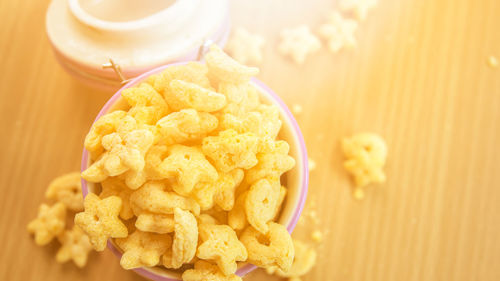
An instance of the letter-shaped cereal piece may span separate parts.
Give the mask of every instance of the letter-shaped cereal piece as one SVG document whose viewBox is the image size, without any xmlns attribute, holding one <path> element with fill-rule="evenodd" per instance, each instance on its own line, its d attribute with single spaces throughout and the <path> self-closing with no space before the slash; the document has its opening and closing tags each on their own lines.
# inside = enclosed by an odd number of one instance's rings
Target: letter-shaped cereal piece
<svg viewBox="0 0 500 281">
<path fill-rule="evenodd" d="M 279 179 L 282 174 L 293 168 L 295 164 L 295 160 L 288 155 L 289 147 L 288 143 L 284 141 L 272 141 L 267 144 L 262 145 L 261 149 L 263 152 L 257 154 L 258 164 L 247 171 L 245 181 L 250 184 L 262 178 L 274 178 Z"/>
<path fill-rule="evenodd" d="M 122 207 L 120 213 L 120 217 L 125 220 L 131 219 L 134 215 L 132 211 L 130 200 L 130 195 L 134 191 L 127 187 L 127 185 L 120 179 L 115 177 L 111 177 L 101 182 L 101 192 L 98 196 L 102 199 L 112 196 L 116 196 L 121 198 L 122 202 Z"/>
<path fill-rule="evenodd" d="M 124 111 L 113 111 L 115 112 L 108 113 L 100 117 L 92 126 L 89 132 L 86 136 L 84 143 L 84 147 L 88 150 L 91 156 L 91 159 L 96 159 L 104 150 L 101 143 L 102 137 L 111 133 L 115 132 L 118 125 L 121 119 L 128 114 Z"/>
<path fill-rule="evenodd" d="M 149 84 L 145 83 L 142 83 L 137 86 L 129 88 L 123 90 L 121 94 L 130 106 L 129 114 L 142 124 L 154 124 L 161 118 L 167 114 L 169 110 L 167 104 L 161 95 Z"/>
<path fill-rule="evenodd" d="M 279 181 L 265 179 L 261 179 L 253 184 L 248 191 L 245 202 L 245 211 L 248 222 L 257 230 L 263 234 L 267 233 L 269 229 L 267 223 L 274 218 L 279 201 L 280 187 Z"/>
<path fill-rule="evenodd" d="M 194 265 L 194 269 L 185 270 L 182 276 L 183 281 L 242 281 L 241 277 L 237 276 L 238 275 L 233 274 L 226 276 L 221 272 L 217 266 L 202 260 L 198 260 Z"/>
<path fill-rule="evenodd" d="M 237 186 L 241 183 L 244 174 L 241 169 L 236 169 L 228 173 L 219 173 L 219 176 L 217 180 L 213 182 L 202 182 L 197 184 L 193 190 L 191 196 L 199 203 L 202 210 L 207 210 L 213 207 L 215 203 L 224 210 L 228 211 L 232 209 L 234 204 L 234 193 Z"/>
<path fill-rule="evenodd" d="M 39 208 L 38 214 L 37 218 L 33 220 L 28 224 L 27 229 L 29 233 L 34 233 L 35 237 L 35 243 L 40 246 L 45 245 L 52 241 L 52 239 L 64 231 L 66 214 L 66 206 L 62 203 L 59 202 L 50 207 L 46 204 L 42 204 Z"/>
<path fill-rule="evenodd" d="M 57 262 L 62 263 L 72 260 L 79 268 L 83 268 L 87 264 L 88 255 L 92 249 L 92 246 L 86 233 L 85 233 L 79 227 L 75 225 L 72 230 L 66 230 L 63 234 L 58 236 L 58 239 L 62 246 L 61 246 L 56 255 Z"/>
<path fill-rule="evenodd" d="M 171 247 L 172 239 L 169 235 L 156 234 L 144 232 L 137 230 L 126 238 L 116 239 L 117 244 L 124 252 L 119 263 L 125 270 L 141 267 L 152 267 L 158 264 L 162 255 Z"/>
<path fill-rule="evenodd" d="M 295 253 L 292 265 L 290 269 L 286 272 L 282 271 L 281 269 L 277 268 L 275 274 L 281 277 L 293 278 L 293 277 L 297 278 L 306 274 L 310 271 L 315 264 L 317 255 L 316 251 L 311 247 L 309 247 L 304 243 L 293 238 L 293 242 Z"/>
<path fill-rule="evenodd" d="M 169 67 L 165 69 L 162 73 L 153 75 L 147 78 L 147 82 L 153 86 L 159 93 L 165 96 L 166 92 L 170 91 L 170 82 L 175 79 L 182 80 L 188 82 L 193 83 L 205 88 L 210 88 L 210 82 L 207 76 L 208 69 L 206 65 L 198 62 L 191 62 L 184 65 L 178 65 Z"/>
<path fill-rule="evenodd" d="M 258 89 L 249 83 L 236 84 L 228 83 L 221 83 L 218 88 L 218 92 L 226 96 L 227 101 L 227 105 L 220 111 L 223 113 L 230 114 L 236 116 L 243 116 L 248 114 L 259 106 L 260 103 Z"/>
<path fill-rule="evenodd" d="M 174 212 L 175 230 L 174 238 L 171 252 L 167 252 L 163 257 L 163 265 L 168 268 L 178 269 L 185 263 L 190 262 L 196 254 L 196 250 L 198 243 L 198 228 L 196 218 L 188 211 L 184 211 L 178 208 L 176 208 Z"/>
<path fill-rule="evenodd" d="M 239 63 L 223 52 L 221 48 L 214 44 L 210 48 L 209 52 L 205 56 L 205 60 L 209 71 L 208 75 L 210 79 L 217 83 L 223 82 L 227 82 L 236 84 L 248 82 L 251 77 L 255 76 L 259 73 L 259 69 L 255 67 L 248 67 L 243 65 Z"/>
<path fill-rule="evenodd" d="M 74 172 L 67 174 L 63 175 L 56 178 L 50 183 L 46 191 L 45 195 L 47 199 L 51 199 L 56 200 L 62 203 L 70 210 L 78 212 L 83 210 L 83 199 L 81 191 L 81 181 L 80 172 Z"/>
<path fill-rule="evenodd" d="M 183 109 L 194 109 L 201 112 L 213 112 L 222 109 L 226 104 L 226 97 L 222 94 L 210 90 L 199 86 L 193 83 L 186 82 L 181 80 L 172 80 L 170 83 L 170 91 L 165 93 L 165 98 L 172 109 L 176 111 Z"/>
<path fill-rule="evenodd" d="M 140 213 L 137 217 L 135 224 L 136 228 L 142 231 L 148 232 L 152 232 L 162 234 L 169 233 L 174 231 L 174 220 L 173 215 L 158 214 L 144 213 Z"/>
<path fill-rule="evenodd" d="M 102 251 L 105 249 L 107 240 L 111 237 L 114 238 L 125 238 L 128 234 L 127 227 L 122 223 L 118 217 L 122 206 L 121 198 L 116 196 L 111 196 L 101 200 L 98 196 L 92 193 L 89 193 L 84 200 L 84 205 L 85 211 L 75 215 L 75 224 L 78 226 L 88 235 L 93 246 L 96 251 Z"/>
<path fill-rule="evenodd" d="M 228 216 L 228 225 L 234 229 L 236 230 L 240 230 L 244 228 L 248 224 L 245 209 L 245 204 L 248 193 L 248 191 L 246 191 L 241 194 L 238 197 L 235 202 L 233 209 L 229 211 Z"/>
<path fill-rule="evenodd" d="M 218 124 L 218 119 L 214 116 L 205 112 L 198 112 L 193 109 L 183 109 L 178 112 L 174 112 L 164 117 L 157 122 L 157 126 L 162 136 L 162 142 L 168 145 L 201 139 L 209 133 L 217 128 Z"/>
</svg>

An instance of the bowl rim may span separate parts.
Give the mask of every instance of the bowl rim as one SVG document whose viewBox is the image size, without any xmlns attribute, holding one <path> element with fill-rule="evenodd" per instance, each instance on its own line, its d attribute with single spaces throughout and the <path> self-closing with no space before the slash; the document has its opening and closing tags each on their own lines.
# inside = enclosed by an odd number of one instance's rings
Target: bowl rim
<svg viewBox="0 0 500 281">
<path fill-rule="evenodd" d="M 303 136 L 299 126 L 293 115 L 284 102 L 277 94 L 261 81 L 256 78 L 250 80 L 263 90 L 267 92 L 272 99 L 279 105 L 287 117 L 298 140 L 299 149 L 302 159 L 302 171 L 303 177 L 297 206 L 288 225 L 286 227 L 289 233 L 292 233 L 299 219 L 305 204 L 308 190 L 309 176 L 307 150 Z M 92 124 L 93 124 L 113 106 L 121 96 L 121 92 L 125 89 L 132 87 L 144 81 L 147 77 L 165 70 L 166 68 L 178 65 L 184 65 L 193 61 L 183 61 L 160 66 L 144 73 L 131 80 L 117 91 L 106 103 L 99 112 Z M 142 276 L 151 280 L 160 281 L 176 281 L 179 279 L 173 279 L 159 275 L 142 267 L 131 270 Z M 236 271 L 236 275 L 244 276 L 258 267 L 249 263 Z M 89 159 L 89 152 L 84 148 L 82 153 L 81 172 L 83 172 L 87 167 Z M 118 258 L 121 258 L 122 254 L 108 239 L 107 246 Z M 89 192 L 86 180 L 82 178 L 81 181 L 83 198 L 85 198 Z"/>
</svg>

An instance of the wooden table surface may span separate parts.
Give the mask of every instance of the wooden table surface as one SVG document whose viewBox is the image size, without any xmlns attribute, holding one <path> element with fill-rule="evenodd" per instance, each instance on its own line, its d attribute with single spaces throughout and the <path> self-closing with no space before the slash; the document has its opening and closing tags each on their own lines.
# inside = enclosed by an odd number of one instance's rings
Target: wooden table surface
<svg viewBox="0 0 500 281">
<path fill-rule="evenodd" d="M 325 240 L 316 246 L 319 253 L 317 265 L 303 280 L 362 281 L 419 281 L 460 280 L 496 281 L 500 279 L 500 70 L 489 67 L 485 61 L 491 54 L 500 58 L 500 0 L 382 0 L 357 31 L 358 45 L 356 49 L 333 55 L 324 48 L 299 68 L 276 52 L 279 30 L 304 23 L 317 27 L 326 11 L 334 7 L 335 1 L 262 0 L 232 2 L 233 23 L 265 35 L 267 40 L 260 78 L 273 88 L 289 104 L 301 104 L 304 110 L 298 119 L 306 139 L 309 154 L 317 163 L 317 169 L 312 172 L 306 214 L 317 212 L 319 223 L 307 217 L 293 235 L 312 243 L 308 234 L 316 228 L 324 232 Z M 27 222 L 35 216 L 48 182 L 57 175 L 78 169 L 84 136 L 95 116 L 110 95 L 91 90 L 78 83 L 63 71 L 54 58 L 44 30 L 44 16 L 48 1 L 25 1 L 1 0 L 0 5 L 0 96 L 0 113 L 3 136 L 0 140 L 0 241 L 5 242 L 0 254 L 0 279 L 5 280 L 142 280 L 137 275 L 124 271 L 111 253 L 93 254 L 86 270 L 80 270 L 71 264 L 60 265 L 55 262 L 56 242 L 44 248 L 37 247 L 25 230 Z M 367 188 L 365 201 L 355 201 L 351 195 L 351 181 L 343 169 L 339 138 L 361 131 L 371 131 L 381 134 L 388 144 L 387 184 Z M 245 280 L 274 280 L 260 271 L 249 275 Z"/>
</svg>

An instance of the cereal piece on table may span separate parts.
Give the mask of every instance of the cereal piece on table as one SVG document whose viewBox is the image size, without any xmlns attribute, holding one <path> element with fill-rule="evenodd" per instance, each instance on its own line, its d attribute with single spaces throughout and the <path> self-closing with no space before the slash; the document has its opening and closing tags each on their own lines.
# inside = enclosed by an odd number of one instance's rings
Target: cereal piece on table
<svg viewBox="0 0 500 281">
<path fill-rule="evenodd" d="M 101 192 L 98 196 L 102 199 L 112 196 L 116 196 L 121 198 L 122 202 L 122 207 L 120 213 L 120 217 L 125 220 L 131 219 L 134 215 L 131 207 L 130 200 L 130 196 L 133 191 L 125 184 L 125 182 L 115 177 L 111 177 L 101 182 Z"/>
<path fill-rule="evenodd" d="M 171 235 L 148 233 L 137 230 L 125 238 L 116 239 L 116 243 L 124 252 L 119 263 L 125 270 L 142 267 L 152 267 L 158 264 L 162 255 L 171 247 L 172 241 Z"/>
<path fill-rule="evenodd" d="M 264 142 L 261 148 L 262 152 L 257 154 L 258 164 L 253 167 L 246 172 L 245 179 L 247 183 L 251 184 L 260 179 L 265 178 L 274 178 L 279 179 L 282 174 L 292 169 L 295 165 L 295 160 L 288 155 L 289 147 L 288 143 L 284 141 L 271 141 L 269 142 Z"/>
<path fill-rule="evenodd" d="M 139 189 L 133 192 L 130 197 L 131 206 L 135 214 L 139 215 L 145 211 L 158 214 L 173 214 L 175 209 L 178 208 L 191 211 L 197 216 L 200 212 L 200 207 L 194 199 L 181 196 L 172 191 L 168 191 L 166 185 L 161 182 L 150 181 L 145 184 Z"/>
<path fill-rule="evenodd" d="M 111 196 L 101 200 L 98 196 L 90 192 L 85 198 L 84 203 L 85 211 L 75 215 L 75 224 L 78 226 L 88 235 L 93 246 L 96 251 L 104 251 L 108 238 L 123 238 L 127 236 L 128 232 L 127 228 L 118 217 L 122 206 L 121 198 L 116 196 Z"/>
<path fill-rule="evenodd" d="M 218 87 L 218 92 L 226 96 L 227 101 L 227 105 L 221 110 L 221 113 L 226 113 L 234 115 L 239 117 L 244 116 L 248 113 L 256 109 L 260 105 L 259 90 L 254 86 L 248 82 L 246 83 L 237 84 L 227 83 L 220 83 Z"/>
<path fill-rule="evenodd" d="M 357 18 L 357 19 L 361 21 L 365 20 L 369 10 L 376 6 L 377 2 L 377 0 L 340 0 L 339 6 L 342 11 L 347 12 L 348 12 L 352 11 Z"/>
<path fill-rule="evenodd" d="M 281 37 L 281 42 L 278 47 L 278 50 L 282 55 L 291 57 L 295 63 L 299 64 L 303 64 L 309 55 L 317 52 L 321 48 L 321 43 L 319 39 L 312 33 L 307 25 L 301 25 L 295 28 L 287 29 L 282 30 L 280 35 Z"/>
<path fill-rule="evenodd" d="M 293 243 L 295 251 L 293 262 L 289 271 L 283 271 L 278 268 L 274 268 L 274 274 L 281 277 L 286 277 L 290 278 L 289 281 L 293 278 L 299 278 L 304 275 L 308 273 L 316 263 L 317 254 L 315 250 L 299 240 L 293 239 Z"/>
<path fill-rule="evenodd" d="M 137 217 L 135 224 L 136 228 L 142 231 L 146 232 L 150 232 L 162 234 L 173 232 L 175 224 L 173 215 L 158 214 L 146 213 L 140 213 Z"/>
<path fill-rule="evenodd" d="M 65 232 L 58 236 L 58 239 L 62 246 L 61 246 L 56 255 L 56 260 L 60 263 L 64 263 L 71 260 L 80 268 L 82 268 L 86 265 L 89 253 L 92 249 L 92 246 L 86 233 L 82 229 L 75 225 L 72 230 L 66 230 Z"/>
<path fill-rule="evenodd" d="M 236 230 L 240 230 L 246 227 L 248 223 L 247 220 L 245 209 L 245 205 L 247 194 L 248 196 L 248 191 L 246 191 L 241 194 L 238 197 L 235 202 L 233 209 L 229 211 L 228 216 L 228 225 L 232 228 Z"/>
<path fill-rule="evenodd" d="M 200 215 L 196 217 L 197 221 L 198 221 L 198 225 L 203 224 L 215 224 L 217 225 L 221 223 L 218 220 L 212 216 L 208 214 L 200 214 Z"/>
<path fill-rule="evenodd" d="M 387 147 L 383 139 L 378 135 L 371 133 L 360 133 L 348 138 L 344 138 L 342 141 L 342 149 L 344 154 L 347 159 L 344 163 L 346 170 L 353 175 L 357 187 L 362 187 L 371 183 L 381 183 L 385 181 L 386 177 L 383 170 L 386 161 L 387 153 Z"/>
<path fill-rule="evenodd" d="M 145 83 L 142 83 L 137 86 L 125 89 L 121 93 L 122 96 L 131 107 L 128 114 L 134 117 L 139 123 L 146 124 L 155 124 L 158 120 L 169 112 L 169 109 L 166 102 L 160 94 L 149 84 Z"/>
<path fill-rule="evenodd" d="M 199 86 L 196 84 L 187 82 L 180 80 L 172 80 L 170 83 L 170 88 L 171 90 L 165 93 L 165 98 L 169 106 L 176 111 L 183 109 L 194 109 L 203 112 L 213 112 L 222 109 L 226 104 L 226 97 L 222 94 L 213 91 Z"/>
<path fill-rule="evenodd" d="M 195 255 L 198 242 L 198 227 L 196 219 L 189 211 L 184 211 L 178 208 L 176 208 L 174 212 L 175 230 L 174 238 L 171 252 L 167 252 L 163 257 L 162 263 L 166 267 L 175 269 L 180 268 L 183 264 L 191 261 Z"/>
<path fill-rule="evenodd" d="M 238 275 L 232 274 L 227 276 L 223 274 L 217 266 L 202 260 L 198 260 L 194 265 L 194 269 L 190 269 L 185 271 L 182 275 L 183 281 L 242 281 L 241 277 L 237 276 Z"/>
<path fill-rule="evenodd" d="M 311 235 L 311 239 L 316 242 L 319 243 L 322 241 L 323 237 L 323 233 L 321 231 L 317 230 L 315 230 Z"/>
<path fill-rule="evenodd" d="M 279 181 L 275 180 L 261 179 L 253 184 L 248 191 L 245 202 L 245 211 L 248 222 L 257 230 L 263 234 L 266 234 L 269 230 L 267 223 L 275 216 L 276 211 L 280 194 L 280 187 Z"/>
<path fill-rule="evenodd" d="M 45 245 L 52 241 L 54 237 L 55 237 L 64 231 L 66 214 L 66 208 L 64 204 L 59 202 L 51 206 L 43 204 L 39 207 L 38 216 L 27 225 L 27 229 L 29 233 L 33 233 L 35 237 L 35 243 L 40 246 Z"/>
<path fill-rule="evenodd" d="M 230 227 L 226 225 L 204 224 L 199 224 L 199 233 L 201 241 L 196 254 L 198 258 L 205 260 L 210 260 L 215 262 L 224 275 L 235 274 L 237 267 L 237 261 L 245 261 L 247 258 L 247 251 L 244 245 L 239 240 L 234 230 Z"/>
<path fill-rule="evenodd" d="M 259 141 L 258 137 L 251 133 L 238 134 L 235 130 L 230 129 L 225 131 L 220 132 L 218 136 L 211 136 L 203 139 L 202 150 L 214 163 L 217 168 L 218 169 L 223 172 L 228 172 L 237 168 L 248 169 L 256 165 L 258 161 L 256 157 L 256 154 L 259 147 Z"/>
<path fill-rule="evenodd" d="M 279 213 L 280 215 L 281 207 L 285 199 L 287 194 L 287 190 L 285 186 L 281 186 L 280 189 L 279 197 L 278 198 L 278 202 L 274 211 L 272 220 L 277 220 Z"/>
<path fill-rule="evenodd" d="M 234 194 L 236 187 L 242 182 L 244 172 L 240 169 L 236 169 L 228 173 L 224 173 L 220 172 L 217 180 L 212 182 L 201 182 L 196 185 L 190 195 L 195 199 L 200 206 L 202 210 L 207 210 L 212 208 L 216 202 L 223 210 L 229 211 L 234 206 Z"/>
<path fill-rule="evenodd" d="M 171 113 L 158 121 L 157 126 L 162 136 L 162 142 L 168 145 L 201 139 L 218 127 L 218 119 L 214 116 L 205 112 L 198 112 L 193 109 L 183 109 L 178 112 Z"/>
<path fill-rule="evenodd" d="M 51 199 L 56 200 L 64 204 L 69 210 L 74 211 L 79 211 L 83 210 L 83 197 L 81 191 L 81 181 L 80 172 L 73 172 L 58 177 L 51 181 L 46 191 L 45 195 L 47 199 Z"/>
<path fill-rule="evenodd" d="M 315 161 L 312 158 L 308 158 L 308 168 L 310 172 L 316 169 L 317 165 Z"/>
<path fill-rule="evenodd" d="M 327 22 L 321 25 L 318 31 L 321 36 L 328 42 L 328 46 L 329 50 L 333 53 L 337 52 L 343 48 L 351 48 L 356 46 L 356 38 L 353 36 L 358 26 L 357 22 L 353 20 L 343 18 L 341 14 L 335 11 L 333 11 L 328 15 Z"/>
<path fill-rule="evenodd" d="M 159 167 L 162 175 L 166 178 L 175 179 L 173 186 L 174 191 L 182 195 L 188 195 L 197 183 L 202 182 L 208 182 L 217 180 L 218 176 L 217 170 L 215 169 L 205 157 L 201 149 L 197 147 L 191 147 L 180 145 L 169 146 L 168 157 L 163 160 Z"/>
<path fill-rule="evenodd" d="M 241 241 L 245 246 L 248 252 L 248 262 L 260 267 L 278 266 L 282 271 L 287 272 L 291 268 L 294 257 L 294 248 L 292 239 L 286 228 L 281 224 L 270 222 L 269 225 L 269 231 L 265 236 L 250 226 L 243 232 L 240 238 Z M 269 241 L 264 244 L 260 241 Z"/>
<path fill-rule="evenodd" d="M 160 94 L 165 95 L 165 93 L 171 91 L 170 86 L 170 82 L 175 79 L 176 79 L 196 84 L 201 87 L 209 89 L 211 86 L 210 82 L 207 76 L 208 70 L 207 65 L 197 62 L 188 62 L 190 63 L 179 65 L 175 65 L 167 68 L 162 72 L 158 74 L 153 75 L 147 78 L 147 82 L 155 88 Z"/>
<path fill-rule="evenodd" d="M 229 56 L 221 50 L 219 46 L 214 44 L 210 46 L 210 50 L 205 55 L 205 60 L 209 71 L 208 76 L 216 80 L 216 83 L 226 82 L 235 84 L 244 83 L 249 81 L 251 77 L 255 76 L 259 73 L 259 69 L 255 67 L 249 67 L 241 64 Z"/>
<path fill-rule="evenodd" d="M 84 146 L 90 154 L 92 159 L 96 159 L 104 150 L 101 143 L 103 136 L 107 135 L 116 131 L 116 127 L 122 118 L 126 116 L 128 112 L 122 111 L 113 111 L 115 112 L 108 113 L 100 117 L 92 126 L 89 132 L 85 137 Z"/>
<path fill-rule="evenodd" d="M 262 49 L 265 43 L 265 39 L 260 35 L 256 34 L 252 34 L 245 29 L 237 26 L 225 47 L 228 53 L 237 61 L 243 64 L 251 63 L 258 64 L 262 63 Z"/>
</svg>

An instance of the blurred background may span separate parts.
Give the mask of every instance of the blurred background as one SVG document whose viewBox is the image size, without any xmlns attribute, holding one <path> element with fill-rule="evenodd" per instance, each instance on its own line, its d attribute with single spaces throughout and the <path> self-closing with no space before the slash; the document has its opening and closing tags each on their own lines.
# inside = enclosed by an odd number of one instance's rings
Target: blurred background
<svg viewBox="0 0 500 281">
<path fill-rule="evenodd" d="M 500 280 L 500 176 L 498 165 L 500 158 L 500 69 L 491 62 L 490 56 L 500 58 L 500 0 L 380 0 L 356 30 L 357 48 L 332 54 L 322 40 L 323 47 L 299 66 L 277 52 L 281 30 L 307 23 L 314 32 L 329 12 L 338 6 L 335 0 L 241 0 L 229 2 L 232 27 L 242 27 L 266 39 L 259 78 L 272 88 L 289 106 L 302 105 L 302 113 L 295 115 L 306 140 L 309 156 L 318 165 L 310 174 L 310 190 L 303 216 L 293 236 L 304 240 L 317 249 L 319 257 L 314 268 L 302 280 L 348 281 Z M 121 269 L 119 262 L 109 251 L 92 255 L 86 268 L 82 270 L 69 263 L 62 265 L 55 263 L 56 242 L 43 248 L 37 247 L 25 229 L 29 220 L 36 216 L 38 205 L 43 201 L 46 186 L 54 176 L 79 169 L 83 140 L 94 118 L 111 94 L 91 89 L 68 75 L 56 61 L 45 31 L 45 15 L 49 0 L 27 1 L 0 0 L 0 111 L 3 136 L 0 140 L 0 240 L 6 244 L 0 254 L 0 278 L 7 280 L 143 280 L 138 275 Z M 352 181 L 342 167 L 343 158 L 339 144 L 341 138 L 364 130 L 382 135 L 388 144 L 387 183 L 367 187 L 364 201 L 352 198 Z M 259 270 L 247 276 L 244 280 L 280 280 Z M 320 230 L 324 236 L 321 242 L 311 241 L 310 232 Z"/>
</svg>

